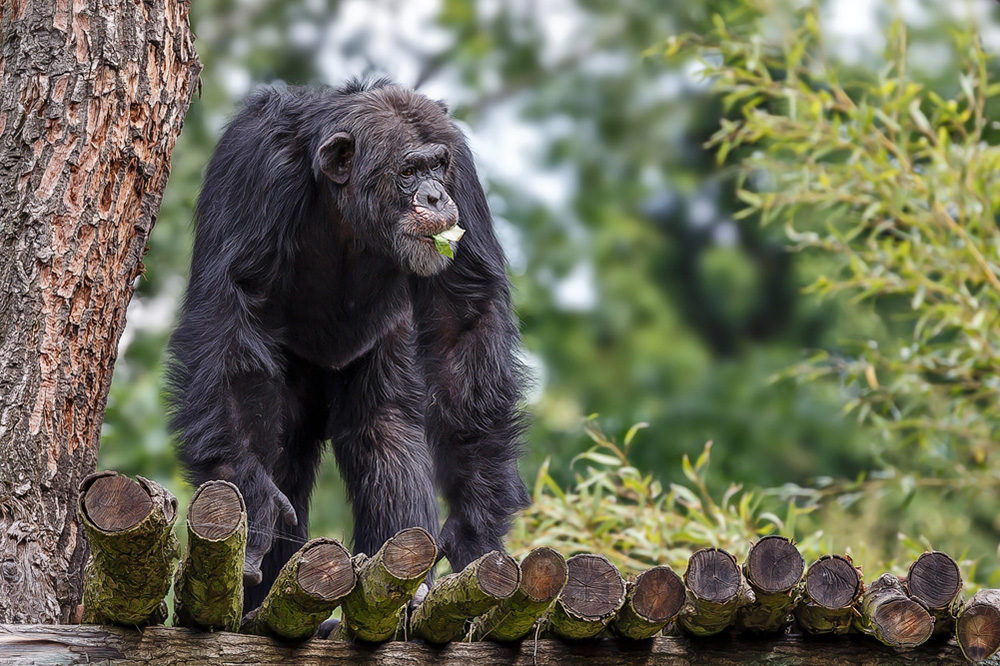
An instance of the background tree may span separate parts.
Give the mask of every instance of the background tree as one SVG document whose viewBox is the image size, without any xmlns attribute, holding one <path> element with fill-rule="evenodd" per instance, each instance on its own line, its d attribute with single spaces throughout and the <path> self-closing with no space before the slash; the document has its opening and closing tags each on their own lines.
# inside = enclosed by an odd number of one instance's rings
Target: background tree
<svg viewBox="0 0 1000 666">
<path fill-rule="evenodd" d="M 0 3 L 0 221 L 0 314 L 0 622 L 67 622 L 81 597 L 80 574 L 87 547 L 75 513 L 78 483 L 95 466 L 103 415 L 127 305 L 143 269 L 142 258 L 169 172 L 170 157 L 200 71 L 184 0 L 112 3 L 13 0 Z"/>
</svg>

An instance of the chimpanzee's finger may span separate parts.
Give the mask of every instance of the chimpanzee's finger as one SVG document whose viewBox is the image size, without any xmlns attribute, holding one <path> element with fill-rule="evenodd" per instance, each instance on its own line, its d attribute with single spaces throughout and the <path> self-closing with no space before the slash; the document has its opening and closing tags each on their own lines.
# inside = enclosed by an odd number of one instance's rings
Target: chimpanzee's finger
<svg viewBox="0 0 1000 666">
<path fill-rule="evenodd" d="M 262 580 L 262 571 L 259 569 L 251 569 L 244 563 L 243 576 L 244 585 L 248 587 L 258 585 Z"/>
<path fill-rule="evenodd" d="M 330 618 L 321 623 L 313 636 L 320 638 L 328 638 L 333 630 L 338 626 L 341 620 L 338 618 Z"/>
<path fill-rule="evenodd" d="M 296 526 L 298 522 L 297 515 L 294 508 L 284 493 L 280 490 L 268 475 L 266 478 L 269 488 L 269 492 L 272 500 L 277 506 L 283 520 L 288 526 Z"/>
<path fill-rule="evenodd" d="M 262 535 L 252 535 L 247 545 L 243 569 L 243 574 L 245 585 L 255 585 L 260 583 L 262 579 L 262 573 L 261 566 L 263 558 L 271 550 L 272 542 L 270 538 L 261 538 Z"/>
</svg>

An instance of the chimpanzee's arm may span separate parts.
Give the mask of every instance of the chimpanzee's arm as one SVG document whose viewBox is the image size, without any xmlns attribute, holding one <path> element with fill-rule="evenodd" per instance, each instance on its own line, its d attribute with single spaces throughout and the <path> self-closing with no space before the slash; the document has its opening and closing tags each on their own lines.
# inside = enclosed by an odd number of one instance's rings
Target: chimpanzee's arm
<svg viewBox="0 0 1000 666">
<path fill-rule="evenodd" d="M 435 457 L 437 478 L 451 510 L 440 537 L 441 546 L 456 572 L 484 552 L 501 548 L 513 513 L 529 501 L 517 468 L 523 419 L 520 409 L 522 370 L 516 355 L 520 340 L 512 313 L 503 252 L 493 232 L 487 204 L 466 147 L 455 156 L 451 193 L 459 207 L 460 224 L 467 232 L 459 242 L 452 265 L 437 277 L 415 281 L 416 308 L 420 331 L 421 355 L 428 383 L 427 435 Z"/>
<path fill-rule="evenodd" d="M 216 477 L 233 481 L 244 495 L 251 523 L 246 570 L 249 581 L 259 577 L 259 560 L 269 549 L 279 515 L 290 526 L 297 521 L 294 510 L 271 476 L 297 408 L 285 384 L 286 361 L 281 343 L 283 294 L 287 291 L 288 265 L 296 223 L 311 200 L 310 166 L 294 142 L 295 125 L 283 105 L 290 103 L 277 93 L 267 91 L 250 99 L 222 136 L 207 170 L 196 213 L 197 226 L 189 285 L 180 324 L 171 339 L 168 378 L 172 414 L 171 425 L 178 437 L 180 457 L 195 484 Z"/>
<path fill-rule="evenodd" d="M 260 563 L 270 549 L 275 534 L 283 531 L 280 525 L 295 526 L 298 520 L 294 509 L 288 499 L 277 487 L 270 471 L 275 469 L 281 450 L 288 411 L 279 379 L 262 372 L 228 372 L 220 360 L 204 360 L 198 365 L 179 370 L 178 361 L 184 347 L 183 339 L 188 331 L 180 327 L 172 340 L 175 356 L 172 362 L 175 396 L 172 424 L 179 435 L 179 456 L 193 484 L 198 485 L 212 479 L 223 479 L 233 482 L 240 490 L 246 503 L 250 525 L 244 573 L 249 585 L 261 580 Z M 176 380 L 182 375 L 187 375 L 187 391 L 179 391 L 180 385 Z"/>
</svg>

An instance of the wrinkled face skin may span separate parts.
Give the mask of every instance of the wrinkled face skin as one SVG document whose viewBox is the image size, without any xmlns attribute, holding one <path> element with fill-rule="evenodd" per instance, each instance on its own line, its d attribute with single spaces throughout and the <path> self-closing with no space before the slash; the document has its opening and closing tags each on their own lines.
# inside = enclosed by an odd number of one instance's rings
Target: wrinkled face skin
<svg viewBox="0 0 1000 666">
<path fill-rule="evenodd" d="M 396 186 L 409 204 L 400 217 L 397 223 L 400 234 L 395 243 L 398 254 L 414 273 L 425 276 L 432 275 L 444 269 L 451 260 L 437 252 L 432 236 L 458 224 L 459 210 L 445 187 L 445 178 L 450 162 L 450 152 L 446 146 L 439 144 L 425 145 L 405 155 L 396 174 Z"/>
<path fill-rule="evenodd" d="M 452 259 L 438 253 L 432 236 L 459 224 L 459 210 L 448 189 L 452 156 L 451 139 L 457 133 L 440 106 L 424 97 L 389 88 L 380 97 L 376 96 L 355 117 L 354 128 L 336 132 L 319 147 L 317 161 L 319 169 L 334 185 L 336 202 L 342 217 L 365 244 L 393 257 L 403 270 L 421 276 L 431 276 L 447 268 Z"/>
</svg>

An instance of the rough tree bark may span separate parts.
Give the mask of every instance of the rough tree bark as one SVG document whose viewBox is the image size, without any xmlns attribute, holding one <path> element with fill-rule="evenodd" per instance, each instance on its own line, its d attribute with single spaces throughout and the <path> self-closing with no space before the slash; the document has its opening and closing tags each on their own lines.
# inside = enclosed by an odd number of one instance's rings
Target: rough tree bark
<svg viewBox="0 0 1000 666">
<path fill-rule="evenodd" d="M 142 270 L 142 256 L 169 172 L 169 159 L 200 73 L 185 0 L 0 0 L 0 399 L 0 622 L 66 622 L 79 602 L 86 545 L 76 514 L 77 485 L 94 469 L 102 420 L 127 306 Z"/>
</svg>

